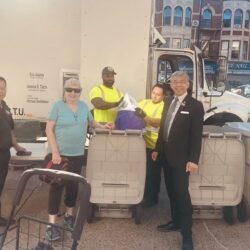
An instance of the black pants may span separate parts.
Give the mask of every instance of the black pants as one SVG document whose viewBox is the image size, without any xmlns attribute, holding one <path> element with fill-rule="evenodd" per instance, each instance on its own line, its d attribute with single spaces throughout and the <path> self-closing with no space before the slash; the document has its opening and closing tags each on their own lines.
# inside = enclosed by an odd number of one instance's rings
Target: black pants
<svg viewBox="0 0 250 250">
<path fill-rule="evenodd" d="M 144 195 L 144 199 L 148 199 L 152 201 L 158 200 L 158 195 L 160 190 L 161 172 L 161 167 L 158 160 L 157 161 L 153 161 L 152 158 L 152 154 L 153 150 L 148 148 L 146 148 L 146 154 L 147 158 L 146 165 L 146 178 Z"/>
<path fill-rule="evenodd" d="M 171 166 L 165 159 L 165 163 L 163 168 L 166 187 L 170 202 L 171 213 L 172 219 L 177 225 L 181 227 L 182 236 L 188 238 L 192 236 L 191 226 L 192 228 L 192 213 L 193 213 L 190 195 L 188 190 L 189 182 L 189 173 L 185 171 L 185 166 Z"/>
<path fill-rule="evenodd" d="M 53 215 L 59 214 L 58 213 L 61 201 L 61 198 L 64 187 L 65 187 L 65 193 L 64 202 L 67 207 L 75 207 L 78 191 L 78 183 L 73 181 L 68 181 L 63 185 L 55 183 L 51 184 L 49 194 L 48 214 Z M 70 172 L 76 173 L 77 174 L 81 174 L 81 170 L 83 165 L 83 156 L 63 156 L 68 158 L 70 163 Z"/>
<path fill-rule="evenodd" d="M 0 198 L 4 187 L 5 182 L 8 172 L 8 167 L 10 159 L 10 150 L 8 149 L 0 149 Z"/>
<path fill-rule="evenodd" d="M 8 149 L 0 149 L 0 199 L 4 186 L 8 172 L 8 167 L 10 159 L 10 150 Z M 1 215 L 1 199 L 0 201 L 0 217 Z"/>
</svg>

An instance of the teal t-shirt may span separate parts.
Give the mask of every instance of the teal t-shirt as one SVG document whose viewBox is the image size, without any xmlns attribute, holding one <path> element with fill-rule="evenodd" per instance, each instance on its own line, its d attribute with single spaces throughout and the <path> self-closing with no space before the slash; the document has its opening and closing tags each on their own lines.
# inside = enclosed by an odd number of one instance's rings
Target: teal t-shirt
<svg viewBox="0 0 250 250">
<path fill-rule="evenodd" d="M 69 156 L 77 156 L 84 155 L 84 147 L 86 139 L 87 129 L 88 123 L 93 120 L 93 118 L 86 104 L 82 101 L 78 101 L 78 107 L 76 112 L 74 113 L 64 101 L 60 100 L 55 102 L 52 107 L 49 113 L 48 119 L 54 121 L 55 121 L 55 135 L 58 148 L 60 155 Z M 48 151 L 51 152 L 50 146 Z"/>
</svg>

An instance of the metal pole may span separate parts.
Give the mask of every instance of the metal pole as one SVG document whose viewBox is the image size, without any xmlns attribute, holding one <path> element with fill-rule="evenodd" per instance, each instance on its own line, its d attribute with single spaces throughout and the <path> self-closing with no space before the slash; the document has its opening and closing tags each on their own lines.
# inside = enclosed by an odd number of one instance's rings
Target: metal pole
<svg viewBox="0 0 250 250">
<path fill-rule="evenodd" d="M 202 18 L 201 19 L 202 15 L 202 10 L 203 4 L 203 0 L 200 0 L 199 5 L 200 3 L 199 14 L 199 26 L 197 28 L 197 35 L 196 46 L 200 48 L 201 47 L 200 38 L 200 29 Z"/>
</svg>

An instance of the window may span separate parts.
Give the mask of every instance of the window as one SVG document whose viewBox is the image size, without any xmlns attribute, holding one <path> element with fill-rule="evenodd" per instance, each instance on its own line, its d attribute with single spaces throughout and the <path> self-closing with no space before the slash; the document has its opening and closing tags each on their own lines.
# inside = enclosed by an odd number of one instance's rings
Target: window
<svg viewBox="0 0 250 250">
<path fill-rule="evenodd" d="M 202 17 L 202 27 L 211 27 L 212 23 L 212 14 L 211 10 L 207 9 L 205 10 L 204 11 Z"/>
<path fill-rule="evenodd" d="M 166 42 L 166 43 L 161 45 L 160 47 L 165 48 L 170 48 L 170 38 L 164 38 Z"/>
<path fill-rule="evenodd" d="M 184 39 L 183 42 L 183 48 L 189 48 L 190 44 L 190 40 L 188 39 Z"/>
<path fill-rule="evenodd" d="M 224 11 L 223 16 L 223 27 L 229 28 L 230 26 L 231 28 L 231 22 L 232 14 L 231 10 L 228 9 Z"/>
<path fill-rule="evenodd" d="M 222 41 L 221 46 L 221 56 L 223 56 L 228 57 L 229 43 L 229 41 Z"/>
<path fill-rule="evenodd" d="M 173 38 L 173 43 L 172 47 L 176 49 L 181 48 L 181 39 L 177 38 L 175 38 L 174 40 Z"/>
<path fill-rule="evenodd" d="M 248 60 L 248 43 L 249 42 L 245 41 L 243 43 L 243 60 Z"/>
<path fill-rule="evenodd" d="M 246 11 L 245 24 L 245 28 L 249 29 L 250 13 L 250 11 L 248 10 Z"/>
<path fill-rule="evenodd" d="M 174 25 L 181 26 L 182 26 L 183 16 L 183 9 L 179 6 L 177 6 L 174 10 Z"/>
<path fill-rule="evenodd" d="M 231 55 L 231 59 L 239 59 L 240 57 L 240 41 L 234 41 L 232 42 Z"/>
<path fill-rule="evenodd" d="M 168 6 L 164 8 L 164 17 L 163 24 L 164 26 L 169 25 L 171 25 L 171 23 L 172 9 Z"/>
<path fill-rule="evenodd" d="M 188 8 L 186 8 L 185 15 L 185 26 L 191 26 L 191 10 L 188 6 Z"/>
<path fill-rule="evenodd" d="M 243 13 L 241 9 L 237 9 L 235 12 L 234 19 L 234 28 L 242 28 L 242 25 Z"/>
</svg>

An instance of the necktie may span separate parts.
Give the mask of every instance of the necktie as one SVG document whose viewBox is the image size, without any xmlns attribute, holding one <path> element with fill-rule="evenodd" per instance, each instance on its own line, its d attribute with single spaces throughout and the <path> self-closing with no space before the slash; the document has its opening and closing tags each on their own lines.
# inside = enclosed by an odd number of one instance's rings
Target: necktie
<svg viewBox="0 0 250 250">
<path fill-rule="evenodd" d="M 165 121 L 164 126 L 164 141 L 167 141 L 168 137 L 168 133 L 171 119 L 174 112 L 177 104 L 178 103 L 178 99 L 176 96 L 174 100 L 171 104 L 168 110 Z"/>
</svg>

